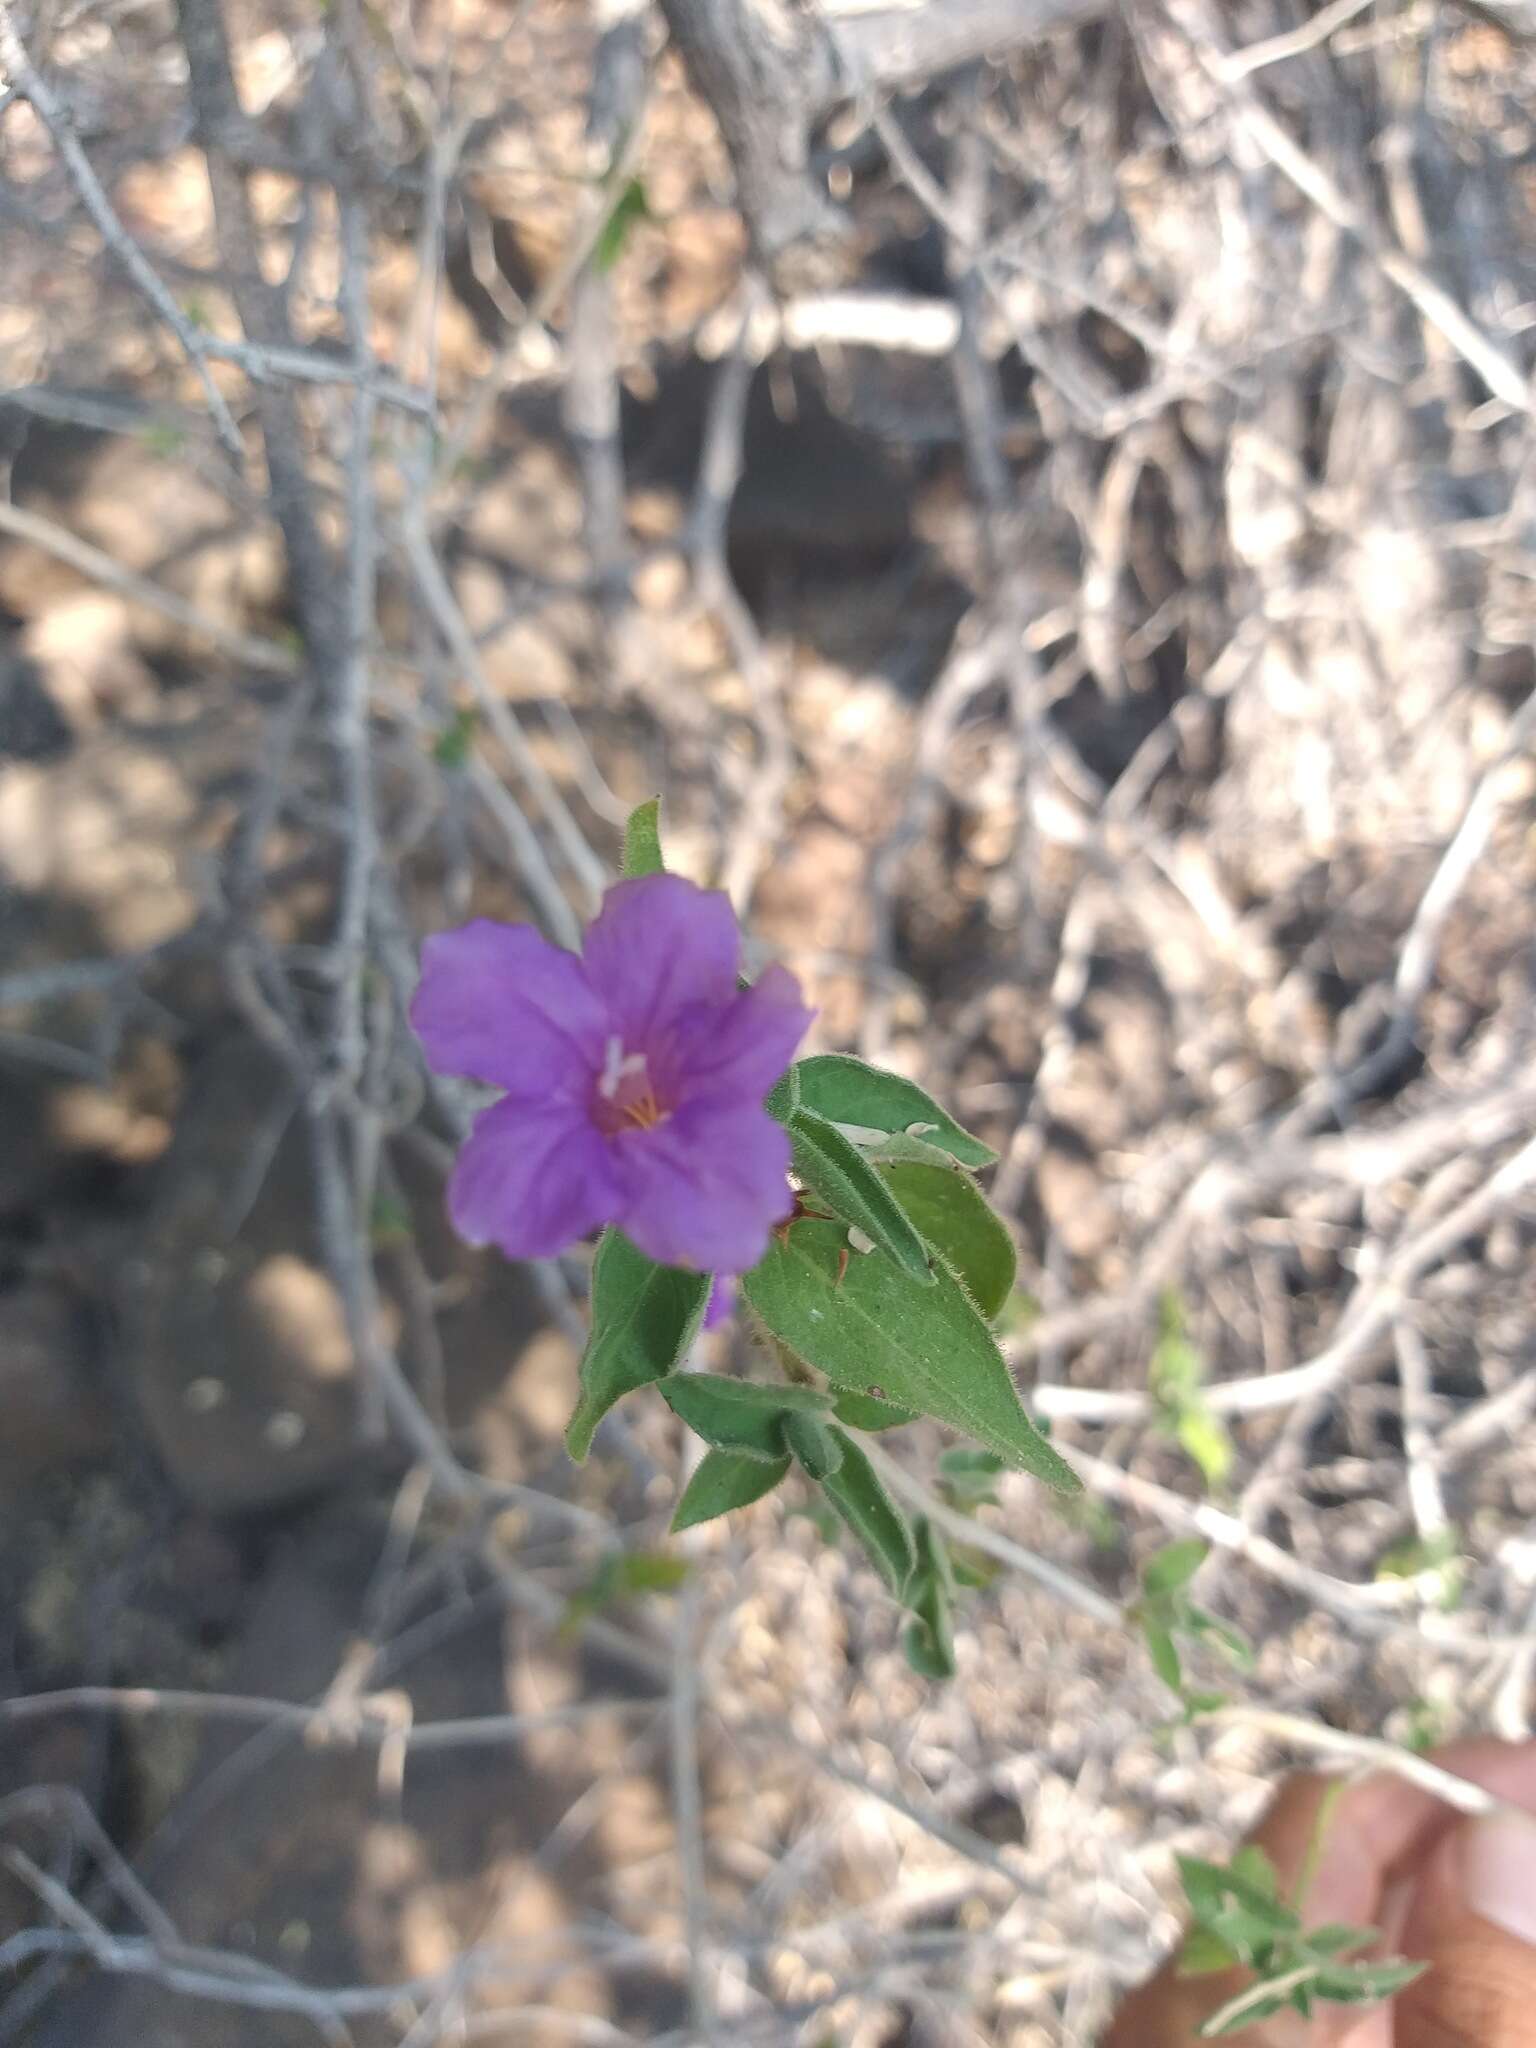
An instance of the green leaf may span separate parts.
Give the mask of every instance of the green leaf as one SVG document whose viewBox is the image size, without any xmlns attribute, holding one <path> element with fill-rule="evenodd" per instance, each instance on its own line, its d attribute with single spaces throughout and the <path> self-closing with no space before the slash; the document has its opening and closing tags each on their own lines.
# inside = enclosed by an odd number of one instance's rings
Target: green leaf
<svg viewBox="0 0 1536 2048">
<path fill-rule="evenodd" d="M 742 1282 L 747 1301 L 771 1333 L 845 1392 L 868 1395 L 878 1385 L 881 1398 L 947 1422 L 1064 1493 L 1080 1490 L 1076 1475 L 1029 1420 L 992 1333 L 960 1285 L 941 1267 L 925 1287 L 896 1265 L 869 1257 L 852 1259 L 841 1285 L 837 1285 L 842 1229 L 838 1224 L 802 1220 Z"/>
<path fill-rule="evenodd" d="M 1186 1609 L 1182 1624 L 1190 1635 L 1213 1640 L 1237 1669 L 1251 1672 L 1255 1662 L 1253 1651 L 1247 1640 L 1240 1632 L 1201 1609 L 1190 1604 Z"/>
<path fill-rule="evenodd" d="M 1339 2003 L 1362 2003 L 1392 1996 L 1422 1975 L 1427 1966 L 1424 1962 L 1398 1959 L 1325 1967 L 1316 1978 L 1315 1988 L 1318 1996 Z"/>
<path fill-rule="evenodd" d="M 789 1413 L 831 1409 L 831 1397 L 814 1388 L 787 1384 L 771 1385 L 707 1374 L 689 1373 L 672 1375 L 660 1389 L 671 1407 L 707 1444 L 768 1462 L 776 1462 L 786 1454 L 784 1423 Z"/>
<path fill-rule="evenodd" d="M 873 1433 L 904 1425 L 916 1419 L 916 1412 L 898 1407 L 875 1395 L 845 1393 L 839 1395 L 835 1403 L 835 1413 L 838 1419 L 849 1427 Z"/>
<path fill-rule="evenodd" d="M 892 1592 L 901 1597 L 918 1563 L 913 1531 L 860 1447 L 842 1431 L 830 1432 L 840 1439 L 841 1465 L 822 1481 L 824 1495 L 850 1530 L 860 1542 Z"/>
<path fill-rule="evenodd" d="M 646 801 L 632 810 L 625 827 L 621 874 L 625 880 L 665 872 L 659 836 L 660 797 Z"/>
<path fill-rule="evenodd" d="M 941 1487 L 954 1506 L 969 1514 L 981 1505 L 997 1505 L 996 1479 L 1005 1468 L 1003 1461 L 992 1451 L 961 1447 L 945 1451 L 939 1458 L 939 1472 Z"/>
<path fill-rule="evenodd" d="M 880 1163 L 880 1171 L 913 1225 L 956 1273 L 989 1323 L 999 1315 L 1013 1292 L 1018 1258 L 1011 1237 L 969 1176 L 956 1166 L 909 1162 Z"/>
<path fill-rule="evenodd" d="M 609 1228 L 600 1241 L 593 1270 L 591 1334 L 580 1367 L 581 1394 L 566 1435 L 568 1453 L 579 1463 L 586 1458 L 596 1426 L 622 1396 L 671 1374 L 694 1341 L 701 1326 L 711 1286 L 711 1276 L 654 1264 L 617 1230 Z"/>
<path fill-rule="evenodd" d="M 771 1463 L 755 1457 L 720 1449 L 711 1449 L 701 1460 L 679 1502 L 670 1527 L 676 1533 L 756 1502 L 774 1489 L 789 1471 L 790 1460 L 786 1455 Z"/>
<path fill-rule="evenodd" d="M 1181 1588 L 1189 1582 L 1209 1555 L 1209 1545 L 1201 1539 L 1192 1538 L 1163 1547 L 1148 1561 L 1142 1576 L 1143 1588 L 1147 1595 L 1158 1598 Z"/>
<path fill-rule="evenodd" d="M 802 1106 L 791 1111 L 787 1124 L 793 1150 L 794 1171 L 812 1193 L 842 1221 L 861 1230 L 902 1269 L 927 1287 L 935 1278 L 927 1244 L 877 1170 L 866 1157 L 834 1124 Z"/>
<path fill-rule="evenodd" d="M 631 230 L 636 224 L 651 218 L 645 186 L 640 176 L 633 176 L 621 189 L 599 233 L 592 252 L 592 266 L 601 275 L 612 269 L 620 257 Z"/>
<path fill-rule="evenodd" d="M 1176 1968 L 1178 1977 L 1194 1977 L 1212 1974 L 1236 1966 L 1241 1960 L 1227 1944 L 1207 1929 L 1196 1927 L 1187 1934 L 1178 1955 Z"/>
<path fill-rule="evenodd" d="M 478 721 L 476 712 L 471 706 L 458 709 L 438 733 L 432 748 L 433 758 L 439 766 L 451 770 L 461 770 L 471 757 Z"/>
<path fill-rule="evenodd" d="M 665 1552 L 643 1551 L 610 1553 L 600 1563 L 588 1583 L 568 1600 L 562 1623 L 562 1632 L 572 1632 L 584 1618 L 626 1597 L 676 1590 L 688 1576 L 689 1561 Z"/>
<path fill-rule="evenodd" d="M 945 1542 L 924 1517 L 916 1525 L 917 1566 L 906 1596 L 915 1618 L 904 1635 L 904 1648 L 910 1665 L 922 1676 L 942 1680 L 955 1676 L 955 1664 L 952 1625 L 953 1585 Z"/>
<path fill-rule="evenodd" d="M 1151 1661 L 1157 1674 L 1171 1690 L 1182 1694 L 1183 1686 L 1182 1667 L 1178 1651 L 1172 1635 L 1163 1623 L 1143 1614 L 1142 1626 Z"/>
<path fill-rule="evenodd" d="M 1253 1893 L 1271 1901 L 1278 1897 L 1278 1874 L 1273 1863 L 1265 1852 L 1255 1844 L 1244 1844 L 1231 1856 L 1227 1869 L 1228 1881 L 1237 1880 Z"/>
<path fill-rule="evenodd" d="M 970 1167 L 979 1168 L 994 1163 L 997 1155 L 957 1124 L 924 1090 L 904 1078 L 845 1054 L 812 1055 L 796 1064 L 798 1101 L 829 1120 L 886 1134 L 905 1133 L 921 1137 Z"/>
<path fill-rule="evenodd" d="M 1229 1432 L 1217 1413 L 1203 1402 L 1184 1407 L 1174 1424 L 1174 1434 L 1180 1446 L 1198 1467 L 1209 1492 L 1221 1492 L 1230 1476 L 1235 1456 L 1235 1449 Z"/>
<path fill-rule="evenodd" d="M 784 1423 L 784 1439 L 794 1457 L 811 1478 L 822 1482 L 836 1475 L 842 1463 L 844 1438 L 841 1433 L 825 1425 L 815 1416 L 804 1413 L 791 1413 Z"/>
</svg>

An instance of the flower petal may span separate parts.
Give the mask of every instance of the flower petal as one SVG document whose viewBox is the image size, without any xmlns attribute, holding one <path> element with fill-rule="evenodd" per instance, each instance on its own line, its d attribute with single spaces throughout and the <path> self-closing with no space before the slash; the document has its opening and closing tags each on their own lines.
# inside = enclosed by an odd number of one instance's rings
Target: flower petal
<svg viewBox="0 0 1536 2048">
<path fill-rule="evenodd" d="M 587 974 L 628 1050 L 643 1051 L 687 1003 L 727 1003 L 734 994 L 740 943 L 736 918 L 724 893 L 703 890 L 678 875 L 654 875 L 619 883 L 606 892 L 602 909 L 584 936 L 584 957 Z"/>
<path fill-rule="evenodd" d="M 714 1329 L 729 1320 L 736 1307 L 736 1281 L 731 1275 L 715 1275 L 702 1324 L 704 1330 Z"/>
<path fill-rule="evenodd" d="M 798 982 L 788 970 L 777 964 L 769 966 L 749 990 L 737 994 L 725 1005 L 689 1005 L 677 1022 L 669 1061 L 680 1101 L 728 1095 L 758 1105 L 784 1073 L 815 1013 L 804 1004 Z"/>
<path fill-rule="evenodd" d="M 626 1185 L 625 1207 L 616 1220 L 641 1250 L 660 1263 L 733 1274 L 750 1270 L 766 1253 L 771 1227 L 793 1213 L 793 1199 L 787 1179 L 791 1156 L 788 1136 L 760 1107 L 698 1104 L 684 1109 L 655 1128 L 626 1137 L 614 1148 Z"/>
<path fill-rule="evenodd" d="M 427 939 L 422 950 L 422 975 L 411 1009 L 411 1020 L 434 1070 L 489 1082 L 523 1099 L 585 1096 L 603 1060 L 606 1019 L 579 960 L 526 925 L 509 925 L 482 919 Z"/>
<path fill-rule="evenodd" d="M 461 1152 L 449 1188 L 449 1209 L 456 1231 L 471 1243 L 495 1243 L 511 1259 L 549 1258 L 618 1215 L 625 1195 L 610 1149 L 577 1104 L 562 1101 L 533 1106 L 509 1098 L 482 1112 Z"/>
</svg>

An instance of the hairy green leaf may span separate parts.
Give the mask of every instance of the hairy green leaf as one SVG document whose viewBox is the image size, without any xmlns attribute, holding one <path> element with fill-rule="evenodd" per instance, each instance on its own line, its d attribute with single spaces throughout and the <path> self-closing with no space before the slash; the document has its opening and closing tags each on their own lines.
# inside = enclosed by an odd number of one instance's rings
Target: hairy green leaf
<svg viewBox="0 0 1536 2048">
<path fill-rule="evenodd" d="M 910 1220 L 930 1246 L 939 1252 L 966 1288 L 989 1323 L 999 1315 L 1011 1296 L 1016 1276 L 1017 1256 L 1011 1237 L 967 1173 L 951 1164 L 881 1161 L 880 1170 Z"/>
<path fill-rule="evenodd" d="M 895 1406 L 878 1395 L 858 1394 L 843 1392 L 836 1399 L 835 1412 L 838 1420 L 850 1427 L 873 1434 L 909 1423 L 916 1419 L 915 1411 Z"/>
<path fill-rule="evenodd" d="M 774 1489 L 789 1471 L 790 1459 L 785 1455 L 772 1462 L 728 1450 L 710 1449 L 701 1460 L 679 1502 L 670 1527 L 676 1533 L 756 1502 Z"/>
<path fill-rule="evenodd" d="M 788 1414 L 784 1424 L 784 1439 L 794 1457 L 811 1478 L 823 1482 L 836 1475 L 842 1464 L 844 1439 L 842 1433 L 828 1426 L 815 1416 L 802 1412 Z"/>
<path fill-rule="evenodd" d="M 860 1447 L 844 1433 L 834 1429 L 829 1432 L 838 1438 L 842 1459 L 836 1470 L 822 1479 L 824 1495 L 861 1544 L 892 1592 L 901 1597 L 916 1567 L 917 1556 L 912 1529 Z"/>
<path fill-rule="evenodd" d="M 905 1133 L 925 1139 L 969 1167 L 978 1168 L 994 1163 L 997 1154 L 968 1133 L 915 1083 L 846 1054 L 823 1054 L 803 1059 L 795 1068 L 798 1101 L 832 1122 L 857 1126 L 886 1134 Z"/>
<path fill-rule="evenodd" d="M 785 1420 L 790 1414 L 831 1410 L 831 1397 L 814 1388 L 787 1384 L 766 1384 L 707 1374 L 689 1373 L 673 1375 L 660 1389 L 671 1407 L 707 1444 L 767 1462 L 775 1462 L 786 1454 Z"/>
<path fill-rule="evenodd" d="M 617 1230 L 610 1228 L 602 1235 L 593 1269 L 591 1334 L 580 1367 L 581 1394 L 565 1438 L 570 1455 L 578 1462 L 585 1460 L 596 1426 L 622 1396 L 671 1374 L 686 1354 L 701 1326 L 711 1286 L 710 1276 L 654 1264 Z"/>
<path fill-rule="evenodd" d="M 591 261 L 596 272 L 606 274 L 617 263 L 634 225 L 651 217 L 645 185 L 639 176 L 632 176 L 619 192 L 593 246 Z"/>
<path fill-rule="evenodd" d="M 794 1109 L 787 1118 L 795 1172 L 808 1189 L 842 1221 L 862 1231 L 901 1268 L 927 1287 L 934 1279 L 928 1245 L 882 1176 L 865 1155 L 831 1123 L 804 1106 Z"/>
<path fill-rule="evenodd" d="M 994 1337 L 963 1289 L 943 1267 L 925 1287 L 893 1264 L 855 1257 L 838 1283 L 842 1228 L 836 1224 L 808 1221 L 799 1223 L 742 1282 L 748 1303 L 775 1337 L 826 1375 L 840 1390 L 881 1398 L 948 1423 L 1063 1493 L 1080 1489 L 1076 1475 L 1027 1417 Z"/>
</svg>

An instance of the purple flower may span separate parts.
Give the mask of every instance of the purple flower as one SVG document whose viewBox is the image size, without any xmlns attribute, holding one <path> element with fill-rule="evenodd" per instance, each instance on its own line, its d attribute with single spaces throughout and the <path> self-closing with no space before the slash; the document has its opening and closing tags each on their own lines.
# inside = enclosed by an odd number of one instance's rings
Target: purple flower
<svg viewBox="0 0 1536 2048">
<path fill-rule="evenodd" d="M 702 1325 L 703 1330 L 713 1330 L 728 1321 L 736 1306 L 736 1289 L 733 1277 L 728 1275 L 716 1275 L 707 1302 Z"/>
<path fill-rule="evenodd" d="M 549 1257 L 600 1226 L 614 1223 L 657 1262 L 731 1274 L 748 1270 L 764 1256 L 771 1227 L 791 1214 L 789 1139 L 761 1104 L 786 1069 L 811 1017 L 788 970 L 771 965 L 747 992 L 737 989 L 739 931 L 727 898 L 666 874 L 621 882 L 608 891 L 579 957 L 553 945 L 531 927 L 480 920 L 427 940 L 411 1018 L 435 1070 L 492 1083 L 504 1096 L 479 1116 L 451 1177 L 449 1207 L 456 1229 L 472 1243 L 494 1242 L 512 1259 Z"/>
</svg>

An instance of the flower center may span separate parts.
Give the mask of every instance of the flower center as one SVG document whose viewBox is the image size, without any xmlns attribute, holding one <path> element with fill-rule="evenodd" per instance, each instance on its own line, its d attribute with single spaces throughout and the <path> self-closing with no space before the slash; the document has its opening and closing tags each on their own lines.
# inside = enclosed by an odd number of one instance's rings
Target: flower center
<svg viewBox="0 0 1536 2048">
<path fill-rule="evenodd" d="M 671 1111 L 659 1101 L 648 1070 L 646 1054 L 638 1052 L 626 1053 L 620 1038 L 612 1035 L 607 1041 L 604 1068 L 598 1079 L 593 1109 L 598 1128 L 611 1137 L 628 1131 L 652 1128 L 666 1120 Z"/>
</svg>

